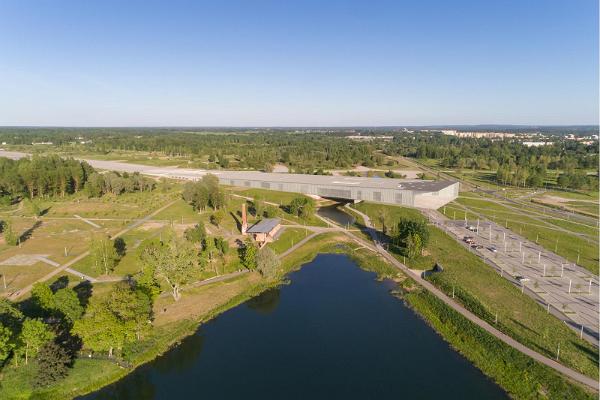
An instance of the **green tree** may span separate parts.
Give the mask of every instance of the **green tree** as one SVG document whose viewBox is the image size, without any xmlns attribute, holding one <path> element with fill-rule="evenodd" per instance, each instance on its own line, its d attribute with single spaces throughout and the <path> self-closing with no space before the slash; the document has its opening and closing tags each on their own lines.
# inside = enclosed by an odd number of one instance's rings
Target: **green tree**
<svg viewBox="0 0 600 400">
<path fill-rule="evenodd" d="M 193 243 L 201 243 L 205 240 L 206 236 L 206 231 L 203 222 L 200 222 L 193 227 L 187 228 L 184 233 L 184 237 L 189 241 Z"/>
<path fill-rule="evenodd" d="M 241 262 L 247 269 L 251 270 L 255 270 L 257 266 L 256 260 L 258 248 L 255 242 L 249 237 L 245 239 L 243 247 L 241 249 Z"/>
<path fill-rule="evenodd" d="M 50 313 L 55 307 L 55 301 L 53 292 L 47 284 L 40 282 L 38 282 L 33 285 L 31 292 L 31 297 L 34 303 L 42 309 Z"/>
<path fill-rule="evenodd" d="M 223 220 L 224 216 L 222 211 L 220 210 L 219 210 L 210 215 L 210 223 L 218 227 L 221 223 Z"/>
<path fill-rule="evenodd" d="M 41 346 L 51 340 L 56 336 L 42 320 L 26 318 L 23 324 L 18 340 L 18 352 L 24 355 L 25 359 L 25 364 L 27 364 L 29 357 L 34 357 L 38 352 Z"/>
<path fill-rule="evenodd" d="M 8 221 L 4 221 L 2 228 L 3 233 L 5 241 L 5 243 L 11 246 L 16 246 L 19 242 L 19 236 L 14 232 L 11 221 L 6 220 Z"/>
<path fill-rule="evenodd" d="M 409 258 L 413 258 L 421 253 L 422 249 L 422 239 L 418 233 L 410 233 L 405 240 L 405 247 L 407 251 Z"/>
<path fill-rule="evenodd" d="M 302 218 L 307 218 L 313 215 L 315 208 L 315 204 L 314 200 L 308 197 L 304 196 L 298 196 L 292 200 L 289 206 L 289 210 L 291 214 L 295 215 Z"/>
<path fill-rule="evenodd" d="M 265 217 L 269 218 L 273 218 L 277 217 L 278 213 L 278 208 L 272 205 L 268 205 L 265 209 L 264 213 Z"/>
<path fill-rule="evenodd" d="M 0 364 L 2 364 L 10 355 L 15 346 L 13 334 L 12 330 L 7 326 L 0 322 Z"/>
<path fill-rule="evenodd" d="M 221 237 L 215 237 L 215 245 L 221 255 L 223 256 L 227 254 L 229 250 L 229 244 L 227 240 Z"/>
<path fill-rule="evenodd" d="M 252 202 L 255 213 L 256 218 L 260 218 L 264 215 L 265 207 L 265 203 L 261 196 L 257 195 L 258 196 L 254 196 L 254 198 Z"/>
<path fill-rule="evenodd" d="M 108 352 L 109 357 L 113 356 L 114 349 L 121 349 L 126 341 L 126 327 L 121 324 L 116 315 L 109 310 L 106 302 L 93 297 L 89 305 L 83 318 L 76 321 L 73 325 L 71 332 L 82 340 L 85 348 L 98 352 Z"/>
<path fill-rule="evenodd" d="M 41 347 L 37 357 L 37 371 L 33 383 L 34 387 L 47 387 L 63 379 L 68 375 L 69 369 L 72 364 L 72 358 L 66 350 L 53 341 L 49 341 Z"/>
<path fill-rule="evenodd" d="M 114 242 L 107 237 L 103 237 L 92 238 L 92 243 L 90 253 L 93 262 L 96 268 L 102 268 L 106 275 L 113 271 L 119 259 L 118 253 L 117 253 Z"/>
<path fill-rule="evenodd" d="M 396 232 L 393 238 L 393 242 L 397 245 L 406 247 L 406 241 L 410 235 L 418 235 L 421 243 L 421 247 L 425 247 L 429 240 L 429 231 L 426 222 L 423 220 L 415 220 L 407 218 L 401 218 L 397 225 Z"/>
<path fill-rule="evenodd" d="M 84 309 L 81 305 L 78 297 L 76 292 L 70 288 L 62 288 L 57 291 L 53 296 L 54 304 L 54 310 L 61 314 L 71 322 L 73 322 L 78 319 L 83 315 Z"/>
<path fill-rule="evenodd" d="M 106 301 L 108 309 L 116 316 L 124 328 L 124 332 L 127 340 L 132 341 L 133 336 L 137 341 L 151 328 L 152 302 L 150 298 L 142 291 L 138 290 L 126 283 L 117 284 L 109 294 Z"/>
<path fill-rule="evenodd" d="M 264 247 L 259 250 L 256 256 L 256 267 L 259 272 L 264 276 L 268 277 L 272 277 L 276 275 L 277 270 L 280 266 L 280 261 L 276 254 L 268 247 Z"/>
<path fill-rule="evenodd" d="M 199 270 L 197 260 L 197 254 L 194 248 L 189 244 L 178 239 L 172 234 L 170 239 L 165 243 L 156 244 L 146 247 L 141 255 L 142 261 L 153 269 L 156 278 L 163 281 L 170 287 L 174 300 L 179 300 L 181 287 L 190 282 L 198 275 Z"/>
</svg>

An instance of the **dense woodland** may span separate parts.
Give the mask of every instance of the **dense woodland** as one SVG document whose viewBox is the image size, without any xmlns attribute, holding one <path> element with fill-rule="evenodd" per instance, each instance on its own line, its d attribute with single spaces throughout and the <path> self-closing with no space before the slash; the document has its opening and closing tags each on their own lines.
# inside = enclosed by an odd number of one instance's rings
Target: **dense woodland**
<svg viewBox="0 0 600 400">
<path fill-rule="evenodd" d="M 0 157 L 0 197 L 6 196 L 10 197 L 23 196 L 31 199 L 52 196 L 63 196 L 80 191 L 84 186 L 88 178 L 93 172 L 93 168 L 86 163 L 72 159 L 64 159 L 57 156 L 39 157 L 34 156 L 30 159 L 24 158 L 17 161 Z"/>
<path fill-rule="evenodd" d="M 413 136 L 407 135 L 396 136 L 391 142 L 385 144 L 384 152 L 389 155 L 399 155 L 421 159 L 432 159 L 439 160 L 442 167 L 457 169 L 469 168 L 494 172 L 498 183 L 526 187 L 539 187 L 544 185 L 548 170 L 561 170 L 563 174 L 558 183 L 561 187 L 577 189 L 598 189 L 598 176 L 587 176 L 583 170 L 598 170 L 598 144 L 587 145 L 574 141 L 559 140 L 545 146 L 526 146 L 519 142 L 511 139 L 497 140 L 481 138 L 464 138 L 435 134 Z"/>
<path fill-rule="evenodd" d="M 151 191 L 155 186 L 155 181 L 136 173 L 131 174 L 111 172 L 103 174 L 96 173 L 90 165 L 83 161 L 51 155 L 52 156 L 35 156 L 30 159 L 26 158 L 16 160 L 0 157 L 0 200 L 4 205 L 20 198 L 27 198 L 31 200 L 58 196 L 62 197 L 84 190 L 89 197 L 99 197 L 105 194 L 110 193 L 117 195 L 127 192 L 142 191 Z"/>
<path fill-rule="evenodd" d="M 327 174 L 329 169 L 349 169 L 358 165 L 388 169 L 396 164 L 392 156 L 402 156 L 420 159 L 436 159 L 443 168 L 489 170 L 499 184 L 535 187 L 544 185 L 550 171 L 561 171 L 563 175 L 557 185 L 566 188 L 595 190 L 598 184 L 597 176 L 587 176 L 586 171 L 598 169 L 598 142 L 589 145 L 565 139 L 558 135 L 567 131 L 549 130 L 554 135 L 549 146 L 529 147 L 514 139 L 461 138 L 432 132 L 407 133 L 396 130 L 363 130 L 361 135 L 392 136 L 392 140 L 377 139 L 366 141 L 347 140 L 345 136 L 359 134 L 356 130 L 331 130 L 327 132 L 244 129 L 221 131 L 141 128 L 137 129 L 75 129 L 16 129 L 2 128 L 0 132 L 0 140 L 13 145 L 27 145 L 29 152 L 49 145 L 32 146 L 32 143 L 52 142 L 52 148 L 67 154 L 74 153 L 108 154 L 114 151 L 142 152 L 157 155 L 201 160 L 210 168 L 253 169 L 271 171 L 276 163 L 286 164 L 293 173 Z"/>
</svg>

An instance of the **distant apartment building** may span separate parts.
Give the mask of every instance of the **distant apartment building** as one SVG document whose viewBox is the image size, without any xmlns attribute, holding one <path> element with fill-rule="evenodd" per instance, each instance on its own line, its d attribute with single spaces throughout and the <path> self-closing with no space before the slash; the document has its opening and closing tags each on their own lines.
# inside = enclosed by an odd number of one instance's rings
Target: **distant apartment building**
<svg viewBox="0 0 600 400">
<path fill-rule="evenodd" d="M 518 135 L 514 133 L 500 132 L 465 132 L 454 130 L 442 130 L 441 132 L 445 135 L 449 135 L 464 138 L 512 138 Z"/>
</svg>

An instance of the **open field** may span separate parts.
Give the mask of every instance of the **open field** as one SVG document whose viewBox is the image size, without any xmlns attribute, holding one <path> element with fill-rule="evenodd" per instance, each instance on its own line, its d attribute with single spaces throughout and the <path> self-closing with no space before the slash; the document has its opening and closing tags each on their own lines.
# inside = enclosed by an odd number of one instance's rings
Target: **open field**
<svg viewBox="0 0 600 400">
<path fill-rule="evenodd" d="M 472 254 L 444 232 L 430 225 L 430 241 L 423 255 L 413 260 L 406 259 L 406 263 L 411 269 L 427 270 L 432 268 L 436 262 L 443 266 L 444 272 L 434 275 L 431 281 L 450 296 L 453 290 L 457 298 L 470 310 L 490 323 L 495 323 L 496 312 L 498 316 L 497 327 L 519 341 L 550 357 L 555 356 L 556 346 L 561 342 L 561 356 L 564 349 L 568 349 L 561 360 L 565 364 L 590 376 L 598 377 L 598 350 L 586 341 L 579 339 L 576 333 L 571 330 L 563 323 L 549 314 L 533 300 L 503 278 L 479 258 Z M 387 207 L 393 222 L 402 216 L 411 218 L 424 219 L 422 215 L 415 210 L 376 204 L 361 203 L 354 206 L 374 220 L 381 207 Z"/>
<path fill-rule="evenodd" d="M 273 250 L 276 254 L 280 254 L 284 252 L 295 244 L 296 244 L 306 237 L 311 232 L 305 229 L 297 228 L 283 228 L 284 230 L 275 241 L 266 245 Z"/>
</svg>

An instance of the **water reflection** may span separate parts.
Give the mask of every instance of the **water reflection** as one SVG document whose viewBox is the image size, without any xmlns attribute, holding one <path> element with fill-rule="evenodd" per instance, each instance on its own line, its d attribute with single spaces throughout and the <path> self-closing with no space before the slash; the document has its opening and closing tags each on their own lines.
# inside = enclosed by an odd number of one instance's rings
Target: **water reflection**
<svg viewBox="0 0 600 400">
<path fill-rule="evenodd" d="M 400 301 L 389 293 L 389 282 L 381 284 L 373 273 L 362 271 L 348 256 L 328 254 L 317 257 L 298 271 L 290 274 L 291 284 L 267 291 L 260 296 L 220 315 L 164 355 L 135 371 L 118 382 L 83 398 L 88 399 L 241 399 L 342 399 L 346 400 L 389 399 L 504 400 L 508 397 L 502 390 L 447 344 L 424 322 Z"/>
<path fill-rule="evenodd" d="M 268 290 L 257 296 L 249 300 L 245 303 L 247 307 L 263 315 L 267 315 L 273 312 L 277 307 L 280 301 L 280 289 L 277 287 Z"/>
<path fill-rule="evenodd" d="M 343 203 L 337 203 L 332 205 L 321 207 L 316 212 L 321 216 L 329 219 L 340 225 L 345 226 L 352 225 L 355 220 L 351 215 L 343 211 Z"/>
</svg>

